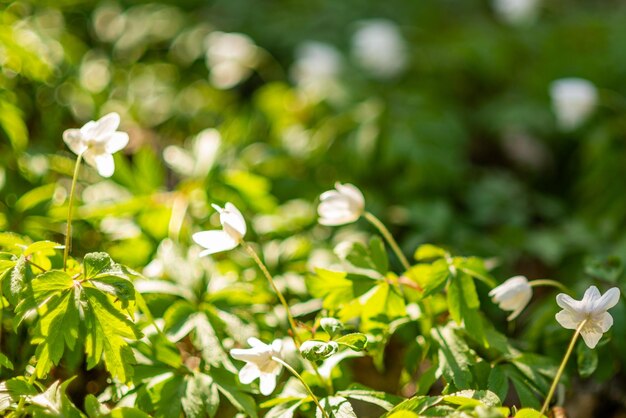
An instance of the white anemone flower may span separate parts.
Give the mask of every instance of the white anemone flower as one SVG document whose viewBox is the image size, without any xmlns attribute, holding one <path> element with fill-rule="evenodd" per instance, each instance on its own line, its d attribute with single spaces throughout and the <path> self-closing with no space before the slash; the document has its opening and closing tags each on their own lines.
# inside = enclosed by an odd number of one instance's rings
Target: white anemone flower
<svg viewBox="0 0 626 418">
<path fill-rule="evenodd" d="M 578 301 L 567 295 L 562 293 L 557 295 L 556 302 L 563 310 L 556 314 L 556 319 L 560 325 L 567 329 L 577 329 L 583 321 L 586 321 L 580 332 L 586 345 L 592 349 L 596 346 L 603 334 L 609 330 L 613 324 L 613 317 L 606 311 L 618 303 L 620 296 L 620 290 L 616 287 L 610 289 L 602 296 L 597 287 L 591 286 L 586 290 L 582 300 Z"/>
<path fill-rule="evenodd" d="M 539 12 L 540 0 L 493 0 L 493 6 L 498 16 L 505 21 L 514 25 L 523 25 L 528 23 L 532 23 L 536 19 Z"/>
<path fill-rule="evenodd" d="M 587 80 L 579 78 L 562 78 L 551 83 L 550 90 L 550 94 L 555 114 L 560 128 L 567 131 L 574 129 L 581 125 L 593 113 L 598 101 L 598 94 L 597 89 L 594 84 Z"/>
<path fill-rule="evenodd" d="M 492 297 L 493 302 L 498 304 L 500 309 L 513 312 L 507 317 L 508 322 L 514 319 L 520 314 L 530 301 L 532 297 L 532 289 L 526 277 L 522 276 L 514 276 L 490 291 L 488 296 Z"/>
<path fill-rule="evenodd" d="M 211 205 L 220 213 L 220 222 L 222 226 L 222 230 L 205 231 L 196 233 L 192 236 L 193 240 L 199 245 L 205 248 L 198 256 L 203 256 L 230 250 L 238 246 L 242 241 L 247 231 L 245 219 L 241 213 L 232 203 L 228 202 L 223 209 L 215 204 Z"/>
<path fill-rule="evenodd" d="M 399 29 L 396 23 L 392 21 L 384 19 L 373 19 L 359 22 L 359 28 L 352 37 L 352 54 L 357 63 L 367 71 L 374 76 L 383 79 L 389 79 L 401 73 L 407 67 L 408 61 L 408 46 Z"/>
<path fill-rule="evenodd" d="M 342 184 L 338 182 L 335 185 L 335 190 L 326 191 L 320 197 L 320 203 L 318 207 L 319 223 L 323 225 L 334 226 L 350 223 L 356 221 L 363 214 L 365 202 L 362 192 L 355 186 L 351 184 Z"/>
<path fill-rule="evenodd" d="M 279 338 L 275 340 L 270 344 L 266 344 L 256 338 L 252 337 L 247 340 L 248 344 L 253 348 L 247 349 L 231 349 L 230 354 L 234 359 L 245 361 L 246 363 L 239 373 L 239 378 L 242 384 L 249 384 L 259 377 L 260 381 L 260 392 L 266 396 L 270 395 L 274 390 L 276 386 L 276 380 L 282 369 L 282 364 L 274 360 L 273 357 L 280 357 L 282 342 Z"/>
<path fill-rule="evenodd" d="M 80 129 L 69 129 L 64 131 L 63 136 L 64 141 L 73 152 L 78 155 L 82 155 L 86 162 L 90 165 L 96 168 L 99 174 L 104 177 L 110 177 L 114 174 L 115 167 L 112 154 L 123 149 L 129 143 L 129 137 L 127 133 L 116 131 L 120 123 L 120 116 L 114 112 L 108 114 L 96 121 L 91 121 L 87 123 Z"/>
</svg>

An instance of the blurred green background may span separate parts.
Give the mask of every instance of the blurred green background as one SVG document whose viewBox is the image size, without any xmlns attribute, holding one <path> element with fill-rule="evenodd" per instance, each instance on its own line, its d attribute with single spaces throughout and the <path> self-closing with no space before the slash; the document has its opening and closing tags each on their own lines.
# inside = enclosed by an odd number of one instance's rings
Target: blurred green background
<svg viewBox="0 0 626 418">
<path fill-rule="evenodd" d="M 115 110 L 123 116 L 121 129 L 130 133 L 131 145 L 116 157 L 116 172 L 110 180 L 101 180 L 93 168 L 83 167 L 78 189 L 82 201 L 74 227 L 75 247 L 85 252 L 102 248 L 120 262 L 141 269 L 153 259 L 161 242 L 167 238 L 189 243 L 190 233 L 216 225 L 209 203 L 231 200 L 243 209 L 264 248 L 265 257 L 273 270 L 303 272 L 333 256 L 329 250 L 341 239 L 358 236 L 366 224 L 333 230 L 316 225 L 316 197 L 338 181 L 353 183 L 364 191 L 368 207 L 388 224 L 408 254 L 425 241 L 451 248 L 456 252 L 492 258 L 500 280 L 514 274 L 561 279 L 581 292 L 591 279 L 618 280 L 621 272 L 606 274 L 605 257 L 625 254 L 626 180 L 626 3 L 552 0 L 436 1 L 207 1 L 184 0 L 154 2 L 16 1 L 0 3 L 0 229 L 61 242 L 74 157 L 62 141 L 62 132 Z M 549 315 L 529 329 L 535 345 L 545 344 L 538 336 L 554 311 L 550 306 Z"/>
</svg>

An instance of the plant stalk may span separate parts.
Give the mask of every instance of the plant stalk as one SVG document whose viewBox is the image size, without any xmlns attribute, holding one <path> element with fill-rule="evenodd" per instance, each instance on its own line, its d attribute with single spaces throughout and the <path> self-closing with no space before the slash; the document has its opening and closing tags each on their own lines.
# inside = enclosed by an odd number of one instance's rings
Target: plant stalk
<svg viewBox="0 0 626 418">
<path fill-rule="evenodd" d="M 567 350 L 553 381 L 547 396 L 540 412 L 544 416 L 556 389 L 560 379 L 563 373 L 568 360 L 572 352 L 576 342 L 580 333 L 587 321 L 588 320 L 583 320 L 577 328 L 571 340 Z"/>
<path fill-rule="evenodd" d="M 410 270 L 411 267 L 408 261 L 390 232 L 382 222 L 376 216 L 371 213 L 366 211 L 363 215 L 367 221 L 371 223 L 381 233 L 392 249 L 403 266 L 406 271 Z"/>
<path fill-rule="evenodd" d="M 532 287 L 539 286 L 551 286 L 559 289 L 565 292 L 569 292 L 569 289 L 568 289 L 561 283 L 557 281 L 549 279 L 536 279 L 538 280 L 533 280 L 529 281 L 529 285 Z"/>
<path fill-rule="evenodd" d="M 282 365 L 292 373 L 303 385 L 311 397 L 313 401 L 320 410 L 324 418 L 330 418 L 328 414 L 321 405 L 319 401 L 310 388 L 299 373 L 287 363 L 281 359 L 277 357 L 273 356 L 272 359 Z"/>
<path fill-rule="evenodd" d="M 76 184 L 79 172 L 82 159 L 82 153 L 78 155 L 75 166 L 72 181 L 70 192 L 69 201 L 68 216 L 66 228 L 66 232 L 64 252 L 63 261 L 63 270 L 66 271 L 67 265 L 67 260 L 69 255 L 71 244 L 71 226 L 73 210 L 73 202 Z"/>
<path fill-rule="evenodd" d="M 296 323 L 289 306 L 283 295 L 277 287 L 273 278 L 268 269 L 251 246 L 246 242 L 242 240 L 241 244 L 263 273 L 285 309 L 290 327 L 292 332 L 292 337 L 298 351 L 302 342 L 297 332 L 297 328 Z M 333 394 L 332 383 L 330 383 L 321 375 L 317 366 L 314 362 L 310 362 L 315 373 L 319 379 L 326 388 L 329 394 Z"/>
</svg>

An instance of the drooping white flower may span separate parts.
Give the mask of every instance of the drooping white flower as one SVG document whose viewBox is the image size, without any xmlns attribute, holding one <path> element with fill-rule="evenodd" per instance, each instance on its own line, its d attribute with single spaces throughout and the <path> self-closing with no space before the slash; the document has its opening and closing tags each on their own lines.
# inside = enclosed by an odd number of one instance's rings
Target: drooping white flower
<svg viewBox="0 0 626 418">
<path fill-rule="evenodd" d="M 562 293 L 557 295 L 556 302 L 563 310 L 556 314 L 556 319 L 560 325 L 567 329 L 577 329 L 582 322 L 586 320 L 586 322 L 581 330 L 581 334 L 586 344 L 589 348 L 594 348 L 602 337 L 603 333 L 607 332 L 613 324 L 613 317 L 606 311 L 618 303 L 620 296 L 620 290 L 616 287 L 610 289 L 602 296 L 597 287 L 591 286 L 586 290 L 582 300 L 578 301 L 567 295 Z"/>
<path fill-rule="evenodd" d="M 190 142 L 186 148 L 171 145 L 166 147 L 163 152 L 163 156 L 166 163 L 177 172 L 188 177 L 202 178 L 206 176 L 213 167 L 221 142 L 221 134 L 215 129 L 210 128 L 202 131 L 195 136 Z"/>
<path fill-rule="evenodd" d="M 554 110 L 560 127 L 565 130 L 571 130 L 581 125 L 591 114 L 596 106 L 598 99 L 598 95 L 596 87 L 590 81 L 579 78 L 564 78 L 552 82 L 550 89 L 550 93 Z"/>
<path fill-rule="evenodd" d="M 397 25 L 392 21 L 384 19 L 374 19 L 360 22 L 360 27 L 355 33 L 352 39 L 352 54 L 359 65 L 376 77 L 383 78 L 390 78 L 395 76 L 404 70 L 407 64 L 407 45 L 399 30 Z"/>
<path fill-rule="evenodd" d="M 490 291 L 488 296 L 492 297 L 493 302 L 498 304 L 501 310 L 513 311 L 506 319 L 510 321 L 518 316 L 528 304 L 532 297 L 532 289 L 526 277 L 522 276 L 514 276 Z"/>
<path fill-rule="evenodd" d="M 498 16 L 505 21 L 514 25 L 519 25 L 531 23 L 535 20 L 539 11 L 539 0 L 493 0 L 493 7 Z"/>
<path fill-rule="evenodd" d="M 212 206 L 220 213 L 220 222 L 222 226 L 222 230 L 214 230 L 195 233 L 192 237 L 197 244 L 205 248 L 198 256 L 203 256 L 223 251 L 231 250 L 241 243 L 247 231 L 245 219 L 239 210 L 231 203 L 227 202 L 224 209 L 214 204 Z"/>
<path fill-rule="evenodd" d="M 276 386 L 276 380 L 282 369 L 282 365 L 274 360 L 272 357 L 280 357 L 282 342 L 279 338 L 275 340 L 270 344 L 266 344 L 256 338 L 252 337 L 247 340 L 248 344 L 253 348 L 247 349 L 232 349 L 229 354 L 237 360 L 241 360 L 246 362 L 245 366 L 239 371 L 239 378 L 242 384 L 249 384 L 259 377 L 260 383 L 260 392 L 266 396 L 270 395 L 274 390 Z"/>
<path fill-rule="evenodd" d="M 353 222 L 357 220 L 363 213 L 365 203 L 363 194 L 357 187 L 351 184 L 342 184 L 338 182 L 334 185 L 336 190 L 325 191 L 320 197 L 320 203 L 318 207 L 319 223 L 323 225 L 335 226 Z"/>
<path fill-rule="evenodd" d="M 87 123 L 80 129 L 69 129 L 64 131 L 63 136 L 64 141 L 72 151 L 78 155 L 82 155 L 86 162 L 90 165 L 96 168 L 99 174 L 104 177 L 110 177 L 114 173 L 115 167 L 112 154 L 124 148 L 129 142 L 128 133 L 116 131 L 120 123 L 120 116 L 114 112 L 108 114 L 96 121 L 91 121 Z"/>
</svg>

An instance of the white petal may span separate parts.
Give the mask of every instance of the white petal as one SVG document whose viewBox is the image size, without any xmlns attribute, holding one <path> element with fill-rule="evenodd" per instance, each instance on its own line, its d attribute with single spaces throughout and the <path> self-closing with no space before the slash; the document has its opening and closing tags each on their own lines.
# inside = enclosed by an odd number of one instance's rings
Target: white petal
<svg viewBox="0 0 626 418">
<path fill-rule="evenodd" d="M 556 302 L 558 306 L 564 309 L 575 311 L 581 311 L 581 302 L 574 299 L 568 295 L 563 293 L 561 293 L 556 296 Z"/>
<path fill-rule="evenodd" d="M 276 386 L 276 375 L 267 373 L 265 373 L 260 375 L 260 391 L 263 395 L 267 396 L 271 394 L 274 390 Z"/>
<path fill-rule="evenodd" d="M 620 292 L 619 288 L 615 287 L 610 289 L 603 295 L 597 300 L 593 308 L 593 312 L 600 312 L 605 311 L 615 306 L 619 301 L 620 296 Z"/>
<path fill-rule="evenodd" d="M 214 230 L 210 231 L 206 231 L 195 233 L 192 237 L 195 242 L 206 249 L 200 255 L 202 256 L 230 250 L 236 247 L 239 244 L 231 238 L 227 233 L 222 230 Z"/>
<path fill-rule="evenodd" d="M 275 355 L 277 355 L 281 352 L 282 348 L 282 340 L 280 339 L 276 339 L 272 342 L 271 346 L 273 351 Z"/>
<path fill-rule="evenodd" d="M 532 290 L 529 292 L 525 292 L 519 295 L 516 301 L 517 305 L 516 309 L 511 313 L 507 319 L 509 321 L 510 321 L 516 318 L 525 308 L 528 304 L 532 298 Z"/>
<path fill-rule="evenodd" d="M 320 195 L 320 201 L 322 202 L 330 200 L 343 200 L 343 199 L 342 195 L 338 192 L 334 190 L 330 190 L 325 192 Z"/>
<path fill-rule="evenodd" d="M 321 225 L 331 226 L 335 226 L 342 225 L 354 222 L 359 219 L 353 215 L 347 215 L 345 216 L 337 217 L 319 218 L 318 221 Z"/>
<path fill-rule="evenodd" d="M 116 131 L 120 123 L 120 116 L 115 111 L 104 116 L 98 120 L 94 126 L 90 129 L 90 133 L 93 139 L 98 140 L 103 140 L 105 139 Z"/>
<path fill-rule="evenodd" d="M 590 286 L 585 292 L 583 297 L 581 301 L 581 307 L 587 312 L 591 312 L 596 301 L 600 299 L 601 295 L 600 292 L 596 286 Z"/>
<path fill-rule="evenodd" d="M 114 132 L 110 137 L 106 143 L 105 147 L 105 151 L 110 154 L 112 154 L 125 148 L 129 141 L 129 137 L 127 133 L 123 132 Z"/>
<path fill-rule="evenodd" d="M 235 358 L 235 359 L 252 363 L 256 364 L 260 360 L 264 357 L 260 354 L 259 354 L 257 350 L 253 349 L 231 349 L 230 352 L 231 357 Z"/>
<path fill-rule="evenodd" d="M 571 311 L 566 309 L 557 313 L 555 317 L 561 326 L 567 329 L 577 329 L 580 323 L 577 316 Z"/>
<path fill-rule="evenodd" d="M 68 146 L 75 154 L 79 155 L 84 152 L 87 148 L 80 130 L 78 129 L 69 129 L 64 131 L 63 136 L 63 140 Z"/>
<path fill-rule="evenodd" d="M 358 207 L 362 209 L 365 203 L 363 194 L 357 187 L 353 185 L 348 183 L 344 184 L 336 183 L 335 188 L 342 194 L 346 196 Z"/>
<path fill-rule="evenodd" d="M 260 340 L 259 339 L 254 337 L 251 337 L 247 339 L 248 346 L 249 344 L 252 348 L 261 349 L 265 349 L 269 346 Z"/>
<path fill-rule="evenodd" d="M 113 156 L 110 154 L 99 154 L 95 156 L 95 162 L 98 173 L 103 177 L 110 177 L 113 175 L 115 168 Z"/>
<path fill-rule="evenodd" d="M 252 363 L 246 363 L 239 373 L 239 378 L 242 384 L 249 384 L 261 375 L 258 367 Z"/>
<path fill-rule="evenodd" d="M 597 319 L 595 317 L 594 320 L 603 333 L 607 332 L 611 327 L 613 324 L 613 319 L 612 317 L 609 313 L 605 312 Z"/>
<path fill-rule="evenodd" d="M 220 214 L 220 222 L 223 226 L 226 231 L 229 232 L 234 239 L 238 240 L 244 237 L 247 230 L 245 220 L 243 216 L 239 210 L 231 203 L 227 202 L 224 209 Z"/>
<path fill-rule="evenodd" d="M 588 331 L 584 329 L 581 332 L 581 336 L 582 336 L 585 343 L 589 348 L 594 349 L 597 344 L 601 338 L 603 334 L 599 332 L 593 331 Z"/>
</svg>

